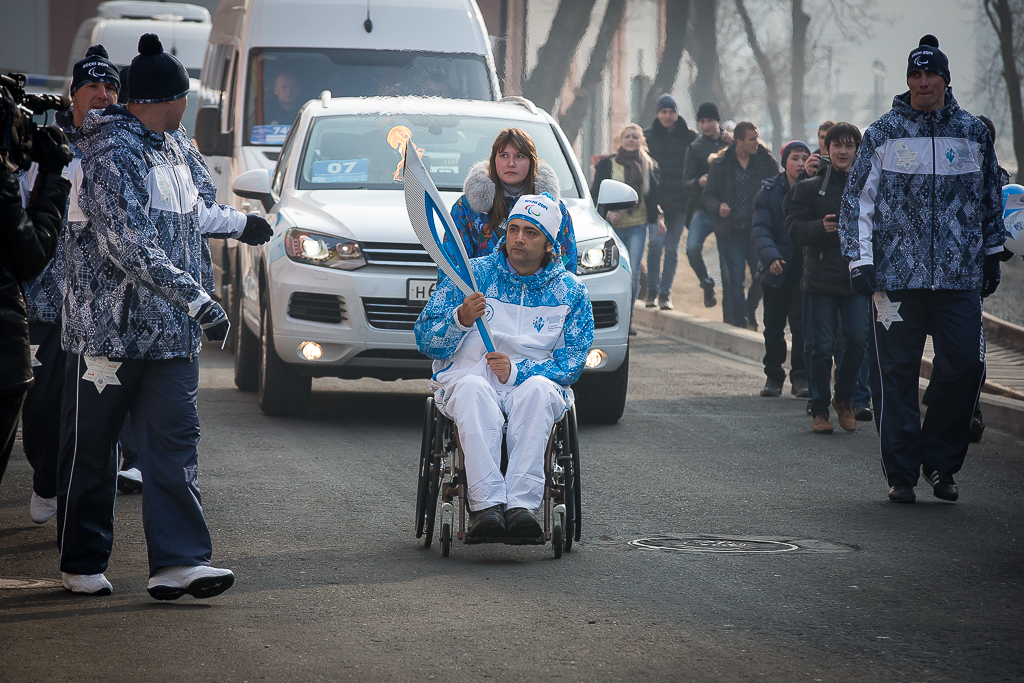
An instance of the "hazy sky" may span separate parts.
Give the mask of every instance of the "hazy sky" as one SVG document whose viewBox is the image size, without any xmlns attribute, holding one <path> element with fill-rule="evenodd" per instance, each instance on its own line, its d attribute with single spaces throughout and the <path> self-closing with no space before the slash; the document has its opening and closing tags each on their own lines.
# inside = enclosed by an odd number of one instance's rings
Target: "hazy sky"
<svg viewBox="0 0 1024 683">
<path fill-rule="evenodd" d="M 881 0 L 877 3 L 883 19 L 874 25 L 872 37 L 863 39 L 860 44 L 845 44 L 836 54 L 836 63 L 841 69 L 838 86 L 841 91 L 874 92 L 872 64 L 875 58 L 880 58 L 887 68 L 885 87 L 887 99 L 906 90 L 906 74 L 907 56 L 923 35 L 932 32 L 939 40 L 941 49 L 949 58 L 954 91 L 958 97 L 972 86 L 975 70 L 975 20 L 977 3 L 960 0 Z"/>
</svg>

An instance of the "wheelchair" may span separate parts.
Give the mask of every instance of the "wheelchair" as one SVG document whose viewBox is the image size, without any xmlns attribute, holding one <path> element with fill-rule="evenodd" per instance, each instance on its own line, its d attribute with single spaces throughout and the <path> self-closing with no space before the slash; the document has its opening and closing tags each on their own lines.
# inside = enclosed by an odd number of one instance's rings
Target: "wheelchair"
<svg viewBox="0 0 1024 683">
<path fill-rule="evenodd" d="M 416 538 L 423 538 L 424 548 L 430 548 L 433 542 L 438 506 L 441 515 L 439 537 L 442 556 L 448 557 L 454 540 L 461 540 L 465 544 L 490 543 L 504 543 L 508 545 L 542 545 L 551 542 L 555 559 L 561 558 L 581 536 L 581 503 L 579 447 L 575 405 L 554 424 L 544 455 L 545 485 L 542 503 L 543 517 L 543 536 L 536 538 L 470 538 L 466 531 L 468 509 L 466 476 L 463 455 L 455 422 L 444 415 L 435 405 L 433 396 L 426 400 L 420 457 L 416 509 Z M 507 449 L 503 438 L 501 470 L 504 475 L 507 467 Z M 456 513 L 458 517 L 458 526 L 456 531 Z"/>
</svg>

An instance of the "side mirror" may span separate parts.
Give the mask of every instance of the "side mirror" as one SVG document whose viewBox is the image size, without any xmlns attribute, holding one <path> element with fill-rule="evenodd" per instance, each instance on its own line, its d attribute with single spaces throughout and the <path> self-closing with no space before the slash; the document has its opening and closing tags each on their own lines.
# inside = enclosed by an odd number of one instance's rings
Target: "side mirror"
<svg viewBox="0 0 1024 683">
<path fill-rule="evenodd" d="M 264 167 L 247 171 L 239 175 L 232 184 L 232 191 L 240 197 L 259 200 L 267 212 L 273 205 L 271 194 L 271 178 L 270 171 Z"/>
<path fill-rule="evenodd" d="M 194 136 L 198 150 L 205 156 L 231 156 L 233 144 L 233 134 L 229 132 L 221 132 L 220 127 L 221 123 L 221 113 L 219 108 L 214 106 L 200 107 L 196 113 L 194 129 Z"/>
<path fill-rule="evenodd" d="M 627 209 L 636 205 L 639 200 L 637 192 L 631 187 L 624 183 L 610 179 L 606 179 L 601 182 L 599 190 L 597 204 L 601 207 L 607 210 L 614 210 Z"/>
</svg>

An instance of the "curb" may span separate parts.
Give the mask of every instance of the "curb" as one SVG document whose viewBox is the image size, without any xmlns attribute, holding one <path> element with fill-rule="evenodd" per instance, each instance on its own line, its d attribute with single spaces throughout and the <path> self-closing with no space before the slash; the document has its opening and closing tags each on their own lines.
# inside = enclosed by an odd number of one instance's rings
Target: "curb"
<svg viewBox="0 0 1024 683">
<path fill-rule="evenodd" d="M 722 322 L 712 321 L 685 313 L 647 309 L 642 304 L 633 310 L 633 322 L 638 326 L 677 337 L 761 363 L 764 355 L 764 341 L 761 333 L 738 328 Z M 981 397 L 981 407 L 987 426 L 1024 438 L 1024 401 L 983 393 Z M 923 396 L 928 381 L 922 378 L 920 392 Z"/>
</svg>

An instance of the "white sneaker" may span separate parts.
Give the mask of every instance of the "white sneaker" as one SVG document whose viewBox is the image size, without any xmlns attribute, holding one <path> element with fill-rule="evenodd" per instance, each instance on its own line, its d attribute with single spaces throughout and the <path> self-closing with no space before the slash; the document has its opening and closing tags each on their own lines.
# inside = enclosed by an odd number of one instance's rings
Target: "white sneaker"
<svg viewBox="0 0 1024 683">
<path fill-rule="evenodd" d="M 30 514 L 32 521 L 38 524 L 43 524 L 50 520 L 55 514 L 57 510 L 57 498 L 43 498 L 37 495 L 33 489 L 30 505 Z"/>
<path fill-rule="evenodd" d="M 130 469 L 119 471 L 117 477 L 117 487 L 120 492 L 127 494 L 138 493 L 143 490 L 143 481 L 141 471 L 135 467 Z"/>
<path fill-rule="evenodd" d="M 151 597 L 160 600 L 174 600 L 187 593 L 196 598 L 208 598 L 218 595 L 231 587 L 234 581 L 234 575 L 230 570 L 206 566 L 172 566 L 159 569 L 151 578 L 148 585 L 148 591 Z"/>
<path fill-rule="evenodd" d="M 103 573 L 87 575 L 62 573 L 62 584 L 64 589 L 71 592 L 76 593 L 101 596 L 110 595 L 112 591 L 112 586 Z"/>
</svg>

